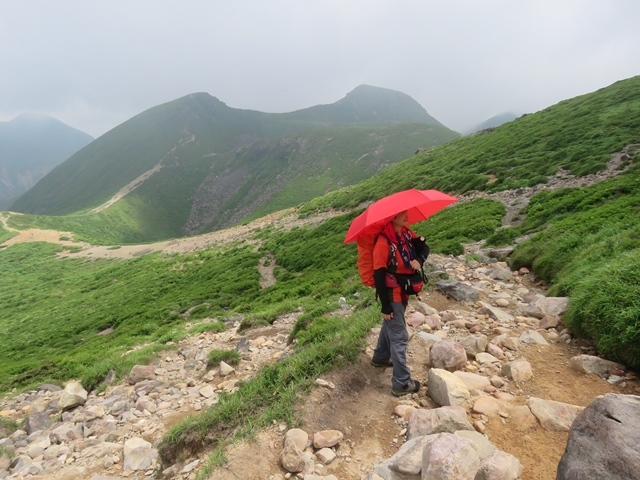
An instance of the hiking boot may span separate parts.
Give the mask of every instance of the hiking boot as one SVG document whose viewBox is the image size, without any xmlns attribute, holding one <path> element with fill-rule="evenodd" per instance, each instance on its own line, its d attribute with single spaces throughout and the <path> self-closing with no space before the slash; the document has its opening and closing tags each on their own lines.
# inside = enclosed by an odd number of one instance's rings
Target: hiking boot
<svg viewBox="0 0 640 480">
<path fill-rule="evenodd" d="M 383 362 L 374 361 L 373 358 L 370 362 L 370 364 L 374 367 L 379 368 L 383 368 L 392 367 L 393 365 L 391 361 L 390 360 Z"/>
<path fill-rule="evenodd" d="M 392 388 L 392 394 L 395 396 L 400 396 L 413 393 L 417 393 L 419 390 L 421 385 L 419 381 L 415 380 L 410 380 L 407 385 L 403 387 L 398 389 Z"/>
</svg>

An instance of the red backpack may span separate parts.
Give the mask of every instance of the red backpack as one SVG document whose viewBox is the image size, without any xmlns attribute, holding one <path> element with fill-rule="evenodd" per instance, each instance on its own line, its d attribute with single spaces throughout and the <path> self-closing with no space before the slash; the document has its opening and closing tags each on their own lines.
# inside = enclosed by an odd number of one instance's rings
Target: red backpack
<svg viewBox="0 0 640 480">
<path fill-rule="evenodd" d="M 381 235 L 387 238 L 382 232 L 382 226 L 379 232 L 372 233 L 359 236 L 357 240 L 357 248 L 358 252 L 357 263 L 358 269 L 362 284 L 375 289 L 373 261 L 373 252 L 377 239 Z M 412 294 L 417 294 L 426 282 L 426 278 L 423 271 L 417 273 L 416 279 L 410 280 L 408 275 L 393 275 L 396 277 L 408 277 L 403 281 L 397 278 L 402 283 L 407 283 L 407 289 L 402 285 L 405 293 Z M 429 255 L 429 248 L 425 241 L 424 237 L 417 237 L 413 239 L 413 244 L 417 254 L 417 258 L 422 266 Z M 396 249 L 393 243 L 386 239 L 391 246 L 389 256 L 388 265 L 393 265 L 395 262 L 395 253 Z M 422 279 L 422 283 L 418 285 L 420 279 Z"/>
</svg>

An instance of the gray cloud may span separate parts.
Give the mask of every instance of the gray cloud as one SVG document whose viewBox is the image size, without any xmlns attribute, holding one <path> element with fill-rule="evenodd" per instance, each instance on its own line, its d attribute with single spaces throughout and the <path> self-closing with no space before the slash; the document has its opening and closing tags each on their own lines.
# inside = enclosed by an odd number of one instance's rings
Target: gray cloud
<svg viewBox="0 0 640 480">
<path fill-rule="evenodd" d="M 564 99 L 586 93 L 640 73 L 640 3 L 635 0 L 543 0 L 515 2 L 511 0 L 338 0 L 205 1 L 159 1 L 151 0 L 95 2 L 42 0 L 25 2 L 5 2 L 0 8 L 0 120 L 8 120 L 23 112 L 47 113 L 96 137 L 143 110 L 193 92 L 206 91 L 233 107 L 280 113 L 337 100 L 362 83 L 403 91 L 421 103 L 431 115 L 458 132 L 501 112 L 525 113 L 537 111 Z"/>
</svg>

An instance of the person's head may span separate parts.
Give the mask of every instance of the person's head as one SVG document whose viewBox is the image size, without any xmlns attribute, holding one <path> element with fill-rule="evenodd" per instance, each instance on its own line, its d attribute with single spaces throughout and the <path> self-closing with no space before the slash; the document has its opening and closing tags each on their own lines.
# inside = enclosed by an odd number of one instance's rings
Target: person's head
<svg viewBox="0 0 640 480">
<path fill-rule="evenodd" d="M 391 223 L 395 231 L 399 233 L 402 229 L 402 227 L 406 227 L 409 225 L 408 220 L 408 213 L 406 210 L 399 213 L 394 217 L 392 218 Z"/>
</svg>

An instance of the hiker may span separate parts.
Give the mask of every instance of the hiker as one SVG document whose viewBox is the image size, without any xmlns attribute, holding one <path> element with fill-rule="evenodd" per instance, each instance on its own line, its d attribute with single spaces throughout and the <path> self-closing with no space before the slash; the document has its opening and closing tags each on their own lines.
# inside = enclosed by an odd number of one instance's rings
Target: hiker
<svg viewBox="0 0 640 480">
<path fill-rule="evenodd" d="M 416 236 L 408 227 L 408 213 L 404 211 L 395 216 L 384 228 L 376 241 L 373 252 L 373 261 L 375 288 L 381 303 L 383 322 L 378 341 L 370 363 L 375 367 L 393 367 L 392 382 L 392 394 L 398 396 L 418 392 L 420 388 L 420 382 L 411 378 L 406 359 L 406 353 L 409 337 L 405 320 L 405 309 L 408 302 L 408 297 L 399 286 L 388 287 L 387 282 L 391 252 L 395 252 L 395 263 L 396 268 L 394 273 L 405 274 L 411 274 L 421 269 L 421 264 L 415 257 L 415 251 L 411 244 L 411 239 Z"/>
</svg>

